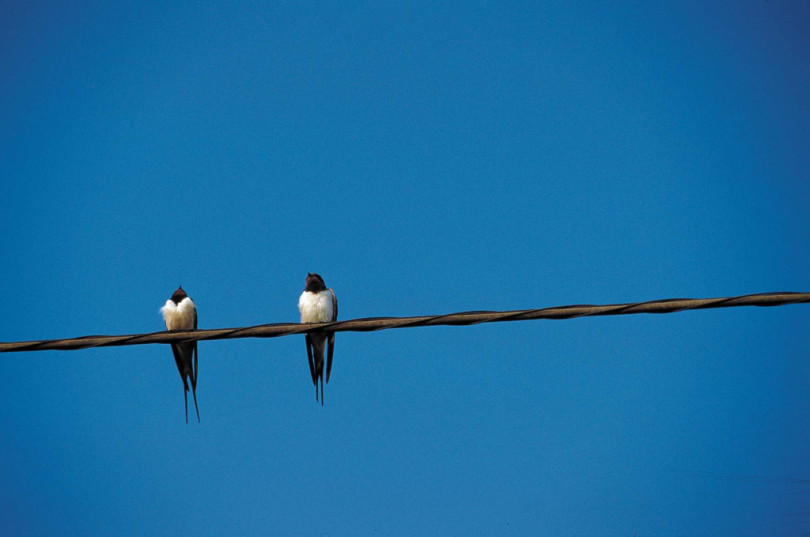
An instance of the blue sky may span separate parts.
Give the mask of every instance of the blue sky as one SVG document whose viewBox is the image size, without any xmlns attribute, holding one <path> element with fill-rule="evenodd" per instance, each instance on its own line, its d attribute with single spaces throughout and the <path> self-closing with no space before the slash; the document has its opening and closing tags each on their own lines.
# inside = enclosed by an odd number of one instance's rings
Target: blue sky
<svg viewBox="0 0 810 537">
<path fill-rule="evenodd" d="M 810 204 L 810 8 L 802 1 L 603 3 L 591 2 L 353 3 L 283 6 L 260 3 L 42 2 L 3 2 L 0 20 L 0 290 L 0 342 L 162 330 L 159 309 L 180 283 L 197 302 L 200 329 L 298 321 L 297 302 L 307 272 L 319 272 L 338 295 L 341 319 L 809 290 L 808 211 Z M 797 306 L 337 334 L 334 366 L 323 409 L 315 403 L 302 337 L 201 343 L 198 394 L 202 423 L 184 423 L 181 383 L 168 347 L 161 345 L 0 355 L 0 528 L 4 535 L 280 535 L 284 536 L 519 535 L 803 535 L 810 530 L 810 365 L 809 307 Z"/>
</svg>

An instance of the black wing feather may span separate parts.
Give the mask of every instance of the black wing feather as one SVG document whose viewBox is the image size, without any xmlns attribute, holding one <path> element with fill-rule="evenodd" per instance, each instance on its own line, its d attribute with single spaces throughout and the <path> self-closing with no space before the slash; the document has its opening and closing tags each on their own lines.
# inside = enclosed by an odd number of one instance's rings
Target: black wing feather
<svg viewBox="0 0 810 537">
<path fill-rule="evenodd" d="M 306 340 L 306 344 L 308 359 L 309 366 L 313 383 L 317 386 L 317 374 L 315 364 L 313 357 L 312 343 L 312 339 L 310 334 L 306 334 L 305 338 Z"/>
<path fill-rule="evenodd" d="M 331 372 L 334 348 L 335 335 L 333 331 L 328 337 L 327 363 L 326 364 L 326 381 L 328 384 Z M 333 315 L 331 321 L 336 322 L 338 318 L 338 304 L 335 293 L 331 288 L 329 290 L 332 296 Z"/>
</svg>

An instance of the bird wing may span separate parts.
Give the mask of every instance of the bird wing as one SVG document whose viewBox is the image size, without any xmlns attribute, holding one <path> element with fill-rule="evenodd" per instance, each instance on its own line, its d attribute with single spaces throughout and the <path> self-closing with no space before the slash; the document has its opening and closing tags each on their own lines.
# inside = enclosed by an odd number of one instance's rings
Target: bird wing
<svg viewBox="0 0 810 537">
<path fill-rule="evenodd" d="M 184 369 L 183 351 L 180 343 L 172 343 L 171 347 L 175 361 L 186 391 L 189 389 L 187 384 L 186 377 L 184 374 Z"/>
<path fill-rule="evenodd" d="M 331 321 L 333 322 L 337 321 L 338 315 L 338 302 L 335 294 L 334 292 L 331 288 L 327 290 L 331 293 L 332 299 L 333 313 Z"/>
<path fill-rule="evenodd" d="M 192 376 L 191 380 L 193 389 L 196 390 L 197 379 L 198 371 L 198 341 L 194 339 L 193 346 L 193 355 Z M 193 311 L 193 327 L 195 331 L 198 323 L 196 306 Z"/>
<path fill-rule="evenodd" d="M 317 373 L 315 363 L 313 357 L 312 343 L 312 339 L 310 334 L 306 334 L 305 338 L 306 342 L 307 353 L 309 366 L 313 383 L 317 386 Z"/>
<path fill-rule="evenodd" d="M 194 341 L 192 349 L 193 355 L 192 373 L 191 377 L 192 389 L 196 390 L 197 379 L 198 373 L 198 348 L 197 341 Z"/>
<path fill-rule="evenodd" d="M 334 344 L 335 336 L 334 332 L 331 332 L 328 337 L 327 363 L 326 366 L 326 382 L 328 383 L 330 377 L 334 350 Z M 332 297 L 332 317 L 331 321 L 333 322 L 337 321 L 338 315 L 338 302 L 334 292 L 330 287 L 329 291 Z"/>
</svg>

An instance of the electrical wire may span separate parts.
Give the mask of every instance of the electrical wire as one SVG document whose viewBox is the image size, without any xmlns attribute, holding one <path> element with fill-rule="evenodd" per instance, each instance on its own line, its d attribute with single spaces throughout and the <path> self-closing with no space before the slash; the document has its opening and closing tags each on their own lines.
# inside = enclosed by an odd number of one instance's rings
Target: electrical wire
<svg viewBox="0 0 810 537">
<path fill-rule="evenodd" d="M 590 316 L 672 313 L 689 310 L 749 306 L 779 306 L 810 302 L 810 293 L 788 292 L 776 292 L 729 297 L 702 299 L 664 299 L 635 303 L 600 305 L 572 305 L 525 310 L 503 311 L 472 311 L 438 315 L 407 317 L 381 317 L 357 319 L 327 323 L 302 324 L 298 323 L 277 323 L 238 328 L 208 329 L 112 336 L 87 336 L 64 339 L 0 343 L 0 352 L 17 352 L 47 350 L 77 350 L 89 348 L 164 343 L 197 340 L 201 341 L 243 338 L 269 338 L 313 332 L 364 332 L 388 329 L 433 326 L 458 326 L 485 323 L 548 319 L 559 320 Z"/>
</svg>

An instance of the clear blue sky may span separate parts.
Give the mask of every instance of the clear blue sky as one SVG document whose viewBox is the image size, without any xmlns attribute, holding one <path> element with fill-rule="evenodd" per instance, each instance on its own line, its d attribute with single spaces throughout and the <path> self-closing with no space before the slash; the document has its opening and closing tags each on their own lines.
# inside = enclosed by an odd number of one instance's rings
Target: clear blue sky
<svg viewBox="0 0 810 537">
<path fill-rule="evenodd" d="M 810 176 L 810 7 L 803 1 L 470 3 L 296 2 L 294 8 L 273 3 L 1 2 L 0 30 L 0 341 L 161 331 L 160 308 L 180 283 L 197 303 L 201 329 L 298 321 L 297 302 L 307 271 L 319 272 L 338 295 L 342 319 L 746 294 L 769 291 L 808 291 Z M 805 535 L 810 529 L 810 305 L 639 316 L 337 334 L 335 362 L 323 409 L 315 403 L 302 336 L 201 343 L 198 395 L 202 423 L 184 423 L 182 384 L 166 345 L 0 355 L 0 534 L 12 536 L 272 535 L 291 536 L 515 535 L 596 536 Z"/>
</svg>

